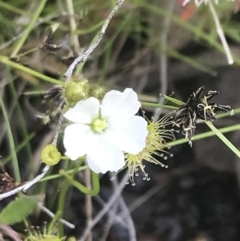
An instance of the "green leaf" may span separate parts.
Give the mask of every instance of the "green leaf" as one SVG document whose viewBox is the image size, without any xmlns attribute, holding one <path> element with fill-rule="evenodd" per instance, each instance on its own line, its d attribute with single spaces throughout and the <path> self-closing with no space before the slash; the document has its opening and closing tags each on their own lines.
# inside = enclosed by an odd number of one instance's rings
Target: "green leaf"
<svg viewBox="0 0 240 241">
<path fill-rule="evenodd" d="M 36 207 L 38 202 L 36 198 L 34 197 L 27 196 L 23 196 L 11 202 L 0 214 L 0 222 L 5 224 L 9 225 L 17 223 L 21 221 L 25 218 L 30 214 L 31 214 Z"/>
</svg>

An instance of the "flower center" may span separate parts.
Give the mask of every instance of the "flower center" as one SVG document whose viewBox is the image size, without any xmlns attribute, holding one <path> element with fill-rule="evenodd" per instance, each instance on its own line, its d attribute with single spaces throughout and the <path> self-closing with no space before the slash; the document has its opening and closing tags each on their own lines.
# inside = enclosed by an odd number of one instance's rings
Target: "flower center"
<svg viewBox="0 0 240 241">
<path fill-rule="evenodd" d="M 93 131 L 97 133 L 101 133 L 107 128 L 107 124 L 106 120 L 98 118 L 99 119 L 95 119 L 92 123 L 92 127 Z"/>
</svg>

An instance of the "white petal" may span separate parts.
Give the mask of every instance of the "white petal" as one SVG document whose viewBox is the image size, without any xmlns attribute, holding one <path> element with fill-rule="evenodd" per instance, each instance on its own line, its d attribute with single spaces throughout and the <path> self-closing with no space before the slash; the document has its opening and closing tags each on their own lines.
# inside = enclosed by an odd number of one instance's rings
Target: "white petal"
<svg viewBox="0 0 240 241">
<path fill-rule="evenodd" d="M 87 161 L 90 168 L 92 170 L 97 173 L 105 173 L 108 171 L 115 171 L 115 172 L 122 168 L 125 164 L 123 151 L 122 151 L 118 149 L 106 140 L 104 133 L 103 135 L 99 135 L 92 139 L 92 143 L 91 150 L 88 151 L 87 156 Z"/>
<path fill-rule="evenodd" d="M 140 102 L 138 101 L 138 97 L 136 93 L 132 89 L 128 88 L 123 92 L 124 93 L 114 90 L 110 91 L 105 95 L 103 100 L 102 103 L 102 110 L 101 112 L 103 117 L 107 117 L 108 118 L 110 123 L 118 123 L 126 120 L 130 118 L 136 114 L 140 107 Z"/>
<path fill-rule="evenodd" d="M 80 157 L 85 155 L 87 153 L 87 149 L 89 144 L 89 136 L 91 133 L 90 127 L 86 125 L 78 124 L 71 124 L 65 128 L 63 140 L 63 143 L 66 150 L 65 155 L 69 157 L 71 160 L 75 160 Z"/>
<path fill-rule="evenodd" d="M 109 126 L 109 128 L 106 134 L 109 141 L 118 148 L 124 151 L 125 152 L 132 154 L 136 154 L 143 150 L 143 149 L 146 145 L 146 138 L 148 133 L 147 128 L 147 121 L 142 117 L 138 116 L 134 116 L 128 120 L 127 121 L 120 124 L 116 125 Z"/>
<path fill-rule="evenodd" d="M 74 107 L 69 109 L 63 116 L 67 119 L 71 121 L 76 123 L 89 124 L 94 118 L 98 116 L 99 112 L 100 105 L 99 100 L 93 97 L 91 97 L 86 100 L 83 101 L 79 101 Z"/>
</svg>

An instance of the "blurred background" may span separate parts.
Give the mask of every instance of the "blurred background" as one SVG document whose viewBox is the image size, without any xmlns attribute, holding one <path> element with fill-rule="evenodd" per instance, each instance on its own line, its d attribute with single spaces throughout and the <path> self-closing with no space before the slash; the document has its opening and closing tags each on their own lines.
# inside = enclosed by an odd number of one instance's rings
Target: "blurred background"
<svg viewBox="0 0 240 241">
<path fill-rule="evenodd" d="M 229 105 L 234 109 L 240 108 L 240 11 L 240 1 L 220 0 L 218 4 L 210 1 L 219 20 L 234 59 L 234 64 L 229 65 L 217 31 L 213 13 L 208 3 L 197 7 L 194 0 L 183 6 L 183 0 L 126 0 L 110 22 L 102 41 L 84 65 L 76 69 L 75 78 L 88 78 L 91 83 L 98 83 L 105 86 L 107 90 L 131 87 L 138 93 L 141 101 L 158 102 L 160 93 L 167 94 L 174 92 L 174 97 L 186 102 L 190 94 L 201 86 L 205 86 L 206 91 L 215 90 L 221 92 L 212 101 L 225 105 Z M 10 0 L 6 1 L 0 0 L 0 92 L 7 115 L 8 122 L 2 113 L 0 117 L 0 152 L 2 162 L 9 174 L 17 180 L 27 181 L 37 175 L 42 169 L 40 154 L 43 147 L 52 141 L 58 118 L 45 125 L 39 116 L 50 107 L 42 103 L 44 93 L 54 85 L 45 77 L 40 77 L 37 73 L 58 80 L 63 80 L 62 76 L 74 58 L 87 49 L 97 35 L 116 2 L 112 0 L 52 0 L 44 1 Z M 192 149 L 188 143 L 174 146 L 169 150 L 174 156 L 162 161 L 169 166 L 168 169 L 146 163 L 146 170 L 151 178 L 148 182 L 143 180 L 141 174 L 135 178 L 136 186 L 127 185 L 123 191 L 122 195 L 94 227 L 87 241 L 94 240 L 124 241 L 132 240 L 130 227 L 135 227 L 138 241 L 240 241 L 240 199 L 239 195 L 240 173 L 240 159 L 217 137 L 210 137 L 193 142 Z M 86 196 L 69 186 L 62 209 L 64 218 L 77 226 L 74 230 L 64 227 L 64 236 L 80 238 L 85 229 L 87 216 L 85 202 Z M 38 196 L 51 211 L 56 212 L 61 194 L 61 189 L 66 181 L 64 177 L 39 183 L 28 192 Z M 92 198 L 92 212 L 93 218 L 119 187 L 116 183 L 110 182 L 110 174 L 101 177 L 101 190 L 98 196 Z M 239 114 L 214 121 L 214 125 L 218 128 L 232 126 L 239 123 Z M 32 225 L 41 226 L 43 222 L 50 219 L 46 214 L 39 212 L 32 215 L 29 219 Z M 235 130 L 225 135 L 238 148 L 240 148 L 239 130 Z M 204 124 L 197 124 L 196 134 L 207 132 L 209 128 Z M 57 173 L 62 168 L 67 168 L 63 162 L 52 169 L 48 175 Z M 156 110 L 149 107 L 145 109 L 148 117 L 157 116 Z M 16 63 L 34 70 L 34 75 L 10 63 Z M 76 175 L 76 180 L 83 181 L 85 173 L 81 172 Z M 22 233 L 23 229 L 20 224 L 13 228 Z M 5 206 L 10 200 L 5 200 L 0 203 L 1 208 Z M 11 62 L 6 62 L 4 57 L 11 57 Z M 118 176 L 121 182 L 124 172 Z M 176 137 L 184 138 L 180 132 Z M 59 140 L 59 148 L 64 151 Z M 168 113 L 165 109 L 160 114 Z"/>
</svg>

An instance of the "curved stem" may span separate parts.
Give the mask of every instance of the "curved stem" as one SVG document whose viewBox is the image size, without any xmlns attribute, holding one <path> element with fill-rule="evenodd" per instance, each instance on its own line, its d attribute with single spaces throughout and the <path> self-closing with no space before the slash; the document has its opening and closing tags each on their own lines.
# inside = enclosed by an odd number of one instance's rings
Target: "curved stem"
<svg viewBox="0 0 240 241">
<path fill-rule="evenodd" d="M 60 170 L 60 174 L 64 175 L 68 180 L 70 184 L 77 188 L 80 191 L 86 194 L 87 195 L 94 196 L 98 194 L 100 190 L 99 177 L 100 176 L 96 173 L 92 172 L 92 181 L 93 189 L 90 189 L 85 186 L 74 179 L 74 177 L 69 175 L 68 173 L 63 170 Z"/>
</svg>

